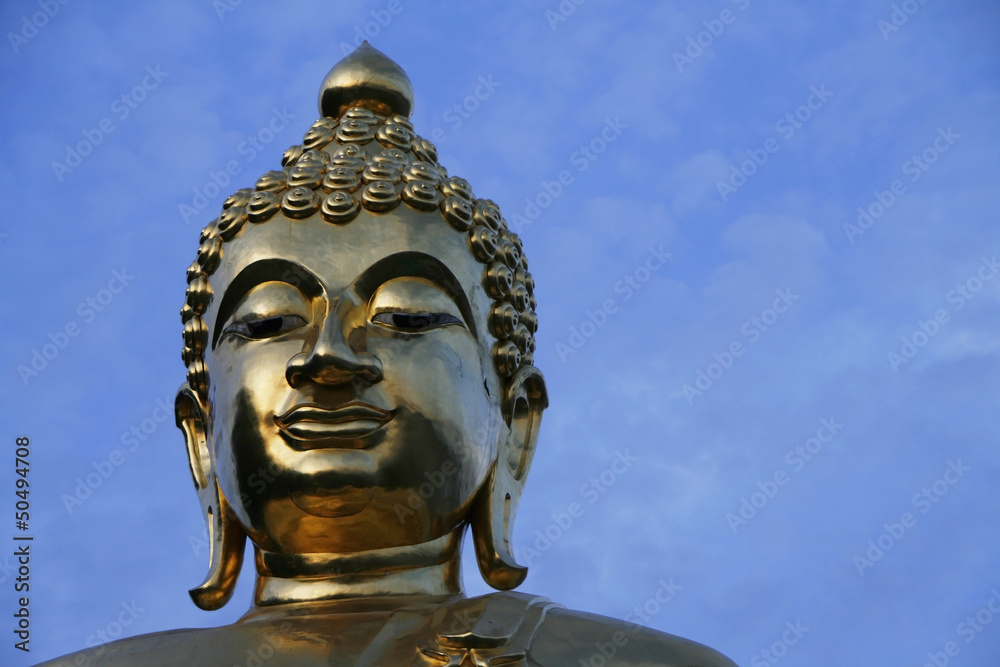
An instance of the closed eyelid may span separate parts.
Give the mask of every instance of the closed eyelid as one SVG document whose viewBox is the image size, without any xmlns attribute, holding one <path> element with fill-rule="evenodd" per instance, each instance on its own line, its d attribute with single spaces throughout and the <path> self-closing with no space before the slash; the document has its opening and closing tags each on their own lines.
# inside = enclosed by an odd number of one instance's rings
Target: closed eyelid
<svg viewBox="0 0 1000 667">
<path fill-rule="evenodd" d="M 251 311 L 232 318 L 232 320 L 229 324 L 243 323 L 258 320 L 267 319 L 276 316 L 272 313 L 268 313 L 260 311 L 251 310 Z"/>
<path fill-rule="evenodd" d="M 242 321 L 272 317 L 278 315 L 297 315 L 303 317 L 308 315 L 309 305 L 301 293 L 295 288 L 283 283 L 270 282 L 256 286 L 246 294 L 239 304 L 233 309 L 233 313 L 230 317 L 230 321 Z"/>
<path fill-rule="evenodd" d="M 242 305 L 246 296 L 260 286 L 269 282 L 274 282 L 297 291 L 306 299 L 314 298 L 323 293 L 319 280 L 309 271 L 297 263 L 276 258 L 257 261 L 243 268 L 230 283 L 226 289 L 219 307 L 212 334 L 212 350 L 216 347 L 218 341 L 237 308 Z"/>
<path fill-rule="evenodd" d="M 391 310 L 386 310 L 373 315 L 372 322 L 389 328 L 406 332 L 419 333 L 429 330 L 455 325 L 464 328 L 466 327 L 458 317 L 449 313 L 439 313 L 421 312 L 407 313 Z"/>
<path fill-rule="evenodd" d="M 297 329 L 306 324 L 306 320 L 302 316 L 291 314 L 259 317 L 249 317 L 239 318 L 226 326 L 223 332 L 223 337 L 230 334 L 251 339 L 263 339 L 278 336 Z"/>
<path fill-rule="evenodd" d="M 446 316 L 455 321 L 450 323 L 459 323 L 468 328 L 460 308 L 449 292 L 433 282 L 423 278 L 413 277 L 399 277 L 380 285 L 371 298 L 368 305 L 370 316 L 374 322 L 377 316 L 384 314 L 394 314 L 417 316 Z"/>
<path fill-rule="evenodd" d="M 357 293 L 362 299 L 368 299 L 370 305 L 375 294 L 385 285 L 398 278 L 411 278 L 415 280 L 424 280 L 449 297 L 454 307 L 457 307 L 460 318 L 474 338 L 478 340 L 478 329 L 469 300 L 460 283 L 451 271 L 437 258 L 423 253 L 410 251 L 393 254 L 380 260 L 366 270 L 355 282 Z"/>
</svg>

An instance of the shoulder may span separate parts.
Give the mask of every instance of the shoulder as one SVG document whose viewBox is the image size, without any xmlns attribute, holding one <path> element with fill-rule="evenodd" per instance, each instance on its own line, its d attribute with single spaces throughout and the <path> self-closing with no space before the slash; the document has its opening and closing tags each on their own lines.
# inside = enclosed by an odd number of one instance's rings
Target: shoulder
<svg viewBox="0 0 1000 667">
<path fill-rule="evenodd" d="M 327 664 L 325 662 L 291 661 L 281 653 L 292 636 L 288 624 L 272 623 L 253 627 L 237 624 L 215 628 L 171 630 L 122 639 L 66 655 L 40 664 L 35 667 L 163 667 L 215 665 L 232 660 L 249 664 L 266 664 L 270 667 L 283 667 L 287 665 Z"/>
<path fill-rule="evenodd" d="M 542 667 L 553 667 L 567 665 L 648 665 L 706 667 L 736 667 L 735 663 L 720 653 L 701 644 L 639 625 L 593 614 L 556 607 L 548 610 L 531 643 L 530 654 L 532 662 Z"/>
<path fill-rule="evenodd" d="M 569 610 L 540 597 L 518 592 L 502 592 L 469 599 L 462 599 L 447 605 L 418 646 L 421 653 L 438 661 L 418 664 L 439 664 L 447 658 L 450 664 L 466 664 L 466 657 L 471 654 L 476 664 L 522 664 L 540 667 L 599 666 L 610 665 L 654 667 L 736 667 L 735 663 L 716 651 L 698 643 L 636 624 L 588 613 Z"/>
<path fill-rule="evenodd" d="M 715 651 L 697 643 L 638 625 L 589 613 L 567 610 L 541 597 L 511 592 L 455 600 L 443 605 L 408 607 L 389 614 L 351 614 L 340 616 L 283 616 L 215 628 L 175 630 L 119 640 L 44 663 L 38 667 L 122 666 L 160 667 L 214 665 L 239 663 L 275 667 L 344 664 L 416 665 L 465 664 L 522 664 L 540 667 L 602 666 L 736 667 L 734 663 Z"/>
</svg>

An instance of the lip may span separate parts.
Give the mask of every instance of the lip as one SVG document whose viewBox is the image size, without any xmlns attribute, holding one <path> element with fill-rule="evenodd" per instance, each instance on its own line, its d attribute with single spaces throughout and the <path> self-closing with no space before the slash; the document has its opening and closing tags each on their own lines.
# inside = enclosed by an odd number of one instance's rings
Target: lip
<svg viewBox="0 0 1000 667">
<path fill-rule="evenodd" d="M 363 402 L 351 402 L 332 409 L 313 404 L 301 404 L 295 406 L 282 415 L 274 417 L 275 424 L 287 435 L 307 448 L 360 448 L 366 444 L 358 440 L 372 434 L 380 429 L 394 417 L 394 413 Z"/>
</svg>

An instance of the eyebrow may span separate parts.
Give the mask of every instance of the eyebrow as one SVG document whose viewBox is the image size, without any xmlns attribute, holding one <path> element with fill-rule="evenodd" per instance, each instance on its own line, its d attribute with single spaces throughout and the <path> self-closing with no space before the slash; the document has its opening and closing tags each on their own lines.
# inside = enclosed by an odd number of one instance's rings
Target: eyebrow
<svg viewBox="0 0 1000 667">
<path fill-rule="evenodd" d="M 359 295 L 367 302 L 379 287 L 390 280 L 402 277 L 416 277 L 425 279 L 440 287 L 449 294 L 458 307 L 474 338 L 479 340 L 476 324 L 468 298 L 459 281 L 449 269 L 438 259 L 430 255 L 414 251 L 405 251 L 388 256 L 378 261 L 363 272 L 355 281 Z"/>
<path fill-rule="evenodd" d="M 266 282 L 275 281 L 295 286 L 307 296 L 312 298 L 320 295 L 323 291 L 319 280 L 302 265 L 285 259 L 274 258 L 253 262 L 240 271 L 227 288 L 221 302 L 212 335 L 212 349 L 214 349 L 226 323 L 234 310 L 244 296 L 255 287 Z"/>
<path fill-rule="evenodd" d="M 475 339 L 479 340 L 476 324 L 468 298 L 454 274 L 437 258 L 420 252 L 406 251 L 385 257 L 366 269 L 354 282 L 360 297 L 367 302 L 381 285 L 390 280 L 402 277 L 414 277 L 423 278 L 442 288 L 455 302 Z M 307 296 L 313 298 L 321 295 L 324 291 L 320 282 L 314 274 L 300 264 L 282 258 L 273 258 L 253 262 L 240 271 L 227 288 L 221 301 L 212 336 L 212 350 L 216 347 L 224 326 L 243 297 L 256 286 L 269 281 L 283 282 L 295 286 Z"/>
</svg>

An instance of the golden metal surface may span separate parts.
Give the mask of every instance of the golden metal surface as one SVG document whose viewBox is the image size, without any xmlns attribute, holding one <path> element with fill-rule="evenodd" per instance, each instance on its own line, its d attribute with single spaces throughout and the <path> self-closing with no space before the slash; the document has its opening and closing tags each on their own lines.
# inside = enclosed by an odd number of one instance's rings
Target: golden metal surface
<svg viewBox="0 0 1000 667">
<path fill-rule="evenodd" d="M 176 413 L 212 546 L 208 577 L 190 595 L 199 608 L 216 610 L 230 599 L 241 569 L 246 538 L 254 544 L 257 575 L 253 608 L 237 623 L 223 628 L 173 631 L 123 640 L 47 664 L 238 665 L 254 650 L 270 665 L 578 665 L 613 650 L 615 665 L 732 665 L 727 659 L 705 647 L 635 625 L 563 609 L 542 598 L 512 592 L 465 599 L 460 576 L 461 542 L 470 525 L 480 572 L 492 587 L 508 591 L 521 583 L 528 572 L 514 560 L 510 535 L 547 400 L 542 374 L 531 364 L 537 323 L 532 280 L 521 244 L 492 201 L 476 198 L 469 184 L 438 166 L 435 146 L 416 135 L 408 117 L 413 105 L 413 90 L 401 68 L 366 43 L 329 72 L 320 94 L 321 117 L 284 156 L 282 167 L 226 200 L 221 215 L 202 232 L 181 315 L 187 380 L 177 394 Z"/>
</svg>

